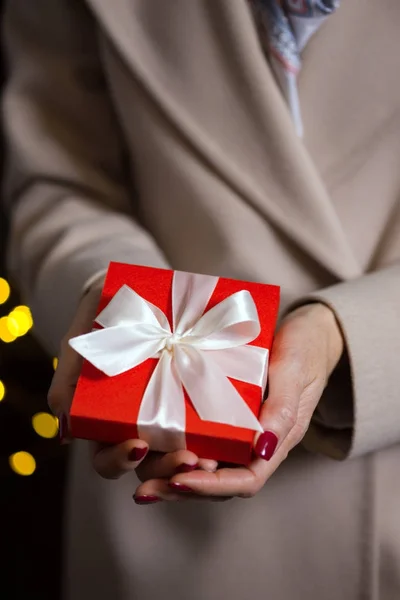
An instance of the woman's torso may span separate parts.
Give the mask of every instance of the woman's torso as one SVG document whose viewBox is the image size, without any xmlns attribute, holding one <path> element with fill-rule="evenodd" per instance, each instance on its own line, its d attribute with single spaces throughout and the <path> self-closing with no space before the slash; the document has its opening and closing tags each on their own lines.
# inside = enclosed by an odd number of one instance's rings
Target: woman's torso
<svg viewBox="0 0 400 600">
<path fill-rule="evenodd" d="M 288 112 L 260 48 L 246 3 L 239 0 L 146 2 L 142 0 L 122 0 L 110 10 L 108 0 L 90 0 L 98 24 L 102 62 L 126 146 L 134 189 L 131 205 L 159 243 L 174 268 L 272 282 L 282 286 L 283 306 L 301 294 L 357 276 L 400 255 L 400 248 L 394 227 L 400 187 L 397 159 L 400 154 L 400 86 L 395 76 L 400 47 L 400 11 L 393 0 L 346 2 L 308 45 L 299 85 L 305 131 L 304 143 L 296 137 Z M 75 451 L 69 510 L 71 528 L 68 533 L 70 598 L 124 599 L 237 600 L 252 596 L 282 599 L 396 599 L 400 589 L 396 567 L 400 560 L 400 537 L 395 534 L 396 509 L 393 500 L 400 495 L 394 474 L 399 457 L 399 448 L 340 464 L 297 449 L 255 499 L 218 504 L 194 503 L 137 508 L 131 499 L 136 483 L 128 478 L 118 482 L 104 482 L 91 473 L 85 443 L 79 443 Z"/>
</svg>

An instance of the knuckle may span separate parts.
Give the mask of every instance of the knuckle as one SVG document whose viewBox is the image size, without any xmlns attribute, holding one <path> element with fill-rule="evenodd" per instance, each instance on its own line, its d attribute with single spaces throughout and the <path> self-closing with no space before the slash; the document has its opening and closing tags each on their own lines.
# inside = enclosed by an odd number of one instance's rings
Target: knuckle
<svg viewBox="0 0 400 600">
<path fill-rule="evenodd" d="M 293 408 L 289 406 L 283 406 L 279 412 L 279 419 L 284 426 L 286 430 L 290 430 L 294 428 L 297 422 L 297 411 Z"/>
<path fill-rule="evenodd" d="M 299 373 L 303 371 L 304 367 L 304 358 L 303 354 L 296 349 L 289 352 L 288 361 L 288 366 L 290 367 L 291 371 L 295 373 Z"/>
</svg>

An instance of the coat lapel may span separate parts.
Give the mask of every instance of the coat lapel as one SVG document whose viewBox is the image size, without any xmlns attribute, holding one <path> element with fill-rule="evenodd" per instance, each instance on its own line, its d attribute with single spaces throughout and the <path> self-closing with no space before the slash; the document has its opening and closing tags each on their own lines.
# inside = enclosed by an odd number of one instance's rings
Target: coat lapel
<svg viewBox="0 0 400 600">
<path fill-rule="evenodd" d="M 351 249 L 326 188 L 302 142 L 296 135 L 288 110 L 261 49 L 250 11 L 245 0 L 221 0 L 189 2 L 185 0 L 172 0 L 162 3 L 151 3 L 144 0 L 117 0 L 110 11 L 110 0 L 88 0 L 131 72 L 164 117 L 189 147 L 263 218 L 271 223 L 338 278 L 347 279 L 359 275 L 361 270 Z"/>
</svg>

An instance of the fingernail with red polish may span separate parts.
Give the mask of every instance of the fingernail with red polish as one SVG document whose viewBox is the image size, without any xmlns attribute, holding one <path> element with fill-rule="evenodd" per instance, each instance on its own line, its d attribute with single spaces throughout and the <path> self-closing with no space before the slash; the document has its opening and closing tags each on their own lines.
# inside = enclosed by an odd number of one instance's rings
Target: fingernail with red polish
<svg viewBox="0 0 400 600">
<path fill-rule="evenodd" d="M 193 465 L 188 465 L 190 464 L 183 463 L 176 468 L 176 473 L 186 473 L 191 472 L 197 468 L 198 466 L 197 464 Z"/>
<path fill-rule="evenodd" d="M 154 495 L 143 495 L 141 496 L 133 497 L 135 503 L 139 505 L 143 505 L 152 504 L 162 501 L 160 500 L 162 499 Z"/>
<path fill-rule="evenodd" d="M 271 459 L 274 453 L 278 443 L 278 438 L 273 432 L 269 431 L 264 431 L 260 436 L 257 441 L 255 448 L 255 453 L 261 458 L 267 461 Z"/>
<path fill-rule="evenodd" d="M 129 452 L 128 457 L 129 461 L 136 462 L 144 458 L 148 451 L 148 447 L 135 447 Z"/>
<path fill-rule="evenodd" d="M 59 417 L 59 433 L 60 443 L 63 443 L 68 436 L 68 422 L 67 415 L 64 413 L 60 413 Z"/>
<path fill-rule="evenodd" d="M 183 484 L 176 482 L 171 482 L 167 485 L 169 485 L 169 487 L 175 491 L 181 492 L 185 492 L 185 493 L 189 492 L 193 492 L 193 490 L 189 487 Z"/>
</svg>

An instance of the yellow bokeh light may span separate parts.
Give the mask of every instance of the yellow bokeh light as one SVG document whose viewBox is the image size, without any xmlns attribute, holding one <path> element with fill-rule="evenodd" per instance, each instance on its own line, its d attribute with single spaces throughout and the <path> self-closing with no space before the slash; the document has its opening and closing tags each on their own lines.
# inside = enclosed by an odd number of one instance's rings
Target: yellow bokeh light
<svg viewBox="0 0 400 600">
<path fill-rule="evenodd" d="M 7 343 L 11 342 L 15 340 L 17 336 L 13 335 L 10 331 L 8 327 L 8 317 L 3 317 L 1 318 L 0 319 L 0 340 Z"/>
<path fill-rule="evenodd" d="M 8 299 L 10 295 L 10 287 L 8 283 L 5 279 L 0 277 L 0 304 L 1 304 L 5 303 Z"/>
<path fill-rule="evenodd" d="M 56 370 L 58 366 L 58 359 L 59 358 L 55 357 L 52 362 L 54 370 Z"/>
<path fill-rule="evenodd" d="M 4 384 L 0 379 L 0 401 L 2 401 L 4 399 L 6 391 L 5 388 Z"/>
<path fill-rule="evenodd" d="M 10 314 L 7 318 L 7 326 L 9 333 L 15 337 L 17 337 L 20 335 L 21 329 L 17 320 L 17 319 L 13 318 Z"/>
<path fill-rule="evenodd" d="M 57 435 L 58 431 L 58 419 L 52 415 L 45 412 L 35 414 L 32 418 L 32 425 L 36 433 L 40 436 L 47 439 L 53 438 Z"/>
<path fill-rule="evenodd" d="M 13 310 L 8 316 L 7 321 L 7 325 L 8 329 L 13 336 L 19 337 L 25 335 L 32 326 L 32 319 L 28 315 L 23 312 L 17 310 Z"/>
<path fill-rule="evenodd" d="M 9 462 L 10 466 L 14 472 L 20 475 L 27 476 L 32 475 L 36 468 L 36 462 L 33 456 L 29 453 L 24 451 L 19 452 L 15 453 L 9 457 Z"/>
<path fill-rule="evenodd" d="M 24 305 L 19 305 L 14 308 L 14 311 L 22 312 L 26 314 L 31 320 L 32 318 L 32 316 L 31 311 L 29 307 Z"/>
</svg>

